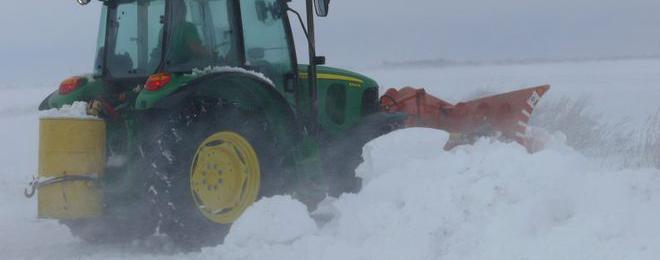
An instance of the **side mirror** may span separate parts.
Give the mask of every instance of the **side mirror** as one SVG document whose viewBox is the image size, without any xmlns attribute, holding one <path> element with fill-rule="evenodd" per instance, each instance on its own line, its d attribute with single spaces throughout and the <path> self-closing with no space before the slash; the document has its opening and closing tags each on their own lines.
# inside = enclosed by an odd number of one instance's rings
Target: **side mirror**
<svg viewBox="0 0 660 260">
<path fill-rule="evenodd" d="M 86 5 L 90 3 L 91 0 L 77 0 L 78 4 L 82 5 Z"/>
<path fill-rule="evenodd" d="M 315 10 L 316 8 L 316 14 L 320 17 L 325 17 L 328 15 L 329 7 L 330 0 L 314 0 Z"/>
</svg>

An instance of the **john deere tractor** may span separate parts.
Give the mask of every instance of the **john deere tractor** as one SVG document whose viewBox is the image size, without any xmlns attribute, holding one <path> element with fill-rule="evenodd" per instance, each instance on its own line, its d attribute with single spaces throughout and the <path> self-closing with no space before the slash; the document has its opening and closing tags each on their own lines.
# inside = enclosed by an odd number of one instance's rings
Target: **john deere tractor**
<svg viewBox="0 0 660 260">
<path fill-rule="evenodd" d="M 400 126 L 431 126 L 462 134 L 454 140 L 467 140 L 485 130 L 497 130 L 522 143 L 524 130 L 508 128 L 500 122 L 520 127 L 515 121 L 526 122 L 538 98 L 547 90 L 546 86 L 519 92 L 525 102 L 505 102 L 498 96 L 454 106 L 429 96 L 420 90 L 405 89 L 400 92 L 392 90 L 382 97 L 374 80 L 354 72 L 323 66 L 325 58 L 316 55 L 314 24 L 315 16 L 327 16 L 329 0 L 306 0 L 306 21 L 283 0 L 103 0 L 96 58 L 93 74 L 68 78 L 40 104 L 40 110 L 56 109 L 81 101 L 88 103 L 87 112 L 94 118 L 41 118 L 41 131 L 39 176 L 31 187 L 39 192 L 39 217 L 57 219 L 83 240 L 99 242 L 125 241 L 145 237 L 156 233 L 165 234 L 178 244 L 191 248 L 220 243 L 231 226 L 251 204 L 261 197 L 289 193 L 312 206 L 325 196 L 355 191 L 361 186 L 353 172 L 360 160 L 362 146 L 372 139 Z M 291 25 L 292 21 L 301 24 L 308 41 L 309 65 L 298 64 Z M 77 0 L 82 5 L 91 0 Z"/>
<path fill-rule="evenodd" d="M 95 66 L 93 74 L 69 78 L 40 105 L 40 110 L 59 108 L 77 101 L 87 101 L 91 113 L 102 119 L 103 156 L 95 161 L 105 164 L 94 171 L 96 178 L 61 178 L 54 184 L 40 183 L 40 217 L 60 219 L 74 234 L 91 241 L 123 240 L 148 236 L 157 230 L 180 243 L 195 246 L 219 243 L 232 223 L 259 197 L 291 193 L 310 204 L 326 195 L 355 190 L 358 186 L 351 170 L 358 162 L 362 144 L 379 134 L 378 130 L 401 118 L 393 113 L 373 117 L 379 109 L 378 86 L 373 80 L 353 72 L 322 66 L 324 58 L 315 55 L 313 13 L 326 16 L 329 1 L 307 1 L 307 22 L 305 31 L 309 42 L 310 65 L 298 64 L 288 12 L 304 20 L 282 0 L 105 0 L 102 9 Z M 66 136 L 46 137 L 73 128 L 72 120 L 60 120 L 49 127 L 43 118 L 42 125 L 41 169 L 48 172 L 49 151 L 72 145 L 69 140 L 47 145 L 44 139 L 82 139 L 80 133 L 61 133 Z M 77 182 L 88 182 L 101 192 L 93 211 L 71 203 L 71 198 L 83 200 L 90 197 L 90 189 L 70 189 Z M 55 171 L 80 176 L 92 173 L 71 170 L 90 158 L 75 158 Z M 56 185 L 69 190 L 44 195 Z M 68 202 L 54 200 L 63 194 L 70 197 Z M 78 132 L 92 132 L 90 126 L 82 126 Z M 374 117 L 366 123 L 363 118 Z"/>
</svg>

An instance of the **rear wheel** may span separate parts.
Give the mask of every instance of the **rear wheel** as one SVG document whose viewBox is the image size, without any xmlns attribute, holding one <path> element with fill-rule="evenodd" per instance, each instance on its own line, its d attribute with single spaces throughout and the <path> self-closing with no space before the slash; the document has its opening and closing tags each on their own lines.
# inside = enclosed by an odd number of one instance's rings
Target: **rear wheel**
<svg viewBox="0 0 660 260">
<path fill-rule="evenodd" d="M 192 110 L 179 115 L 169 117 L 163 125 L 149 157 L 152 163 L 153 189 L 153 199 L 160 218 L 159 231 L 168 235 L 179 245 L 187 249 L 196 249 L 203 246 L 211 246 L 222 242 L 232 223 L 236 221 L 248 207 L 260 197 L 273 195 L 283 191 L 282 166 L 266 120 L 254 113 L 245 113 L 231 107 L 199 104 Z"/>
<path fill-rule="evenodd" d="M 231 224 L 256 200 L 259 192 L 261 171 L 259 165 L 259 160 L 254 149 L 246 138 L 237 132 L 223 131 L 211 135 L 199 145 L 192 162 L 189 180 L 192 197 L 197 208 L 207 219 L 219 224 Z"/>
</svg>

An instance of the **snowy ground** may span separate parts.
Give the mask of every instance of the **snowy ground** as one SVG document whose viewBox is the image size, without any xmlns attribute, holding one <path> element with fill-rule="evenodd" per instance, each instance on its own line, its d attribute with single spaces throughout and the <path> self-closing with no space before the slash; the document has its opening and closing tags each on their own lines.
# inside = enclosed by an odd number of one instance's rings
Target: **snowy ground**
<svg viewBox="0 0 660 260">
<path fill-rule="evenodd" d="M 36 201 L 23 199 L 22 190 L 36 171 L 37 149 L 37 104 L 53 89 L 26 88 L 0 88 L 0 143 L 0 176 L 0 251 L 3 259 L 66 259 L 75 258 L 120 259 L 128 258 L 141 259 L 185 258 L 202 259 L 658 259 L 660 247 L 660 169 L 616 168 L 604 166 L 597 158 L 589 158 L 563 143 L 560 133 L 543 152 L 528 155 L 520 146 L 481 140 L 477 145 L 446 152 L 441 149 L 448 135 L 440 131 L 425 129 L 411 129 L 399 131 L 374 141 L 365 147 L 365 162 L 355 171 L 365 182 L 362 192 L 326 200 L 317 212 L 309 214 L 302 204 L 285 196 L 265 199 L 255 204 L 233 228 L 224 245 L 187 255 L 173 253 L 160 245 L 158 240 L 118 246 L 92 246 L 74 239 L 64 227 L 53 221 L 36 219 Z M 386 87 L 409 85 L 426 87 L 431 92 L 453 102 L 485 89 L 495 92 L 549 83 L 554 87 L 546 98 L 589 96 L 592 110 L 613 119 L 631 116 L 633 128 L 660 107 L 660 60 L 642 60 L 503 66 L 461 67 L 435 69 L 365 70 Z"/>
</svg>

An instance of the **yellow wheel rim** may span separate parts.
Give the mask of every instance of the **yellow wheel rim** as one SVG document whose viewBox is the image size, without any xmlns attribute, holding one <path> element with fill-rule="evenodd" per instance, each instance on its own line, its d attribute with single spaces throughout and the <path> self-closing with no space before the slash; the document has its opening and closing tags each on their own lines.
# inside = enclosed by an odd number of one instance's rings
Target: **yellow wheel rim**
<svg viewBox="0 0 660 260">
<path fill-rule="evenodd" d="M 222 224 L 231 224 L 257 199 L 260 185 L 260 170 L 258 158 L 256 152 L 247 140 L 239 134 L 231 132 L 219 132 L 208 137 L 198 148 L 194 157 L 190 172 L 190 186 L 193 198 L 197 207 L 205 217 L 214 222 Z"/>
</svg>

